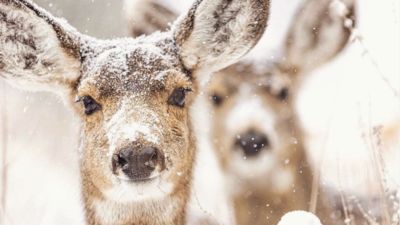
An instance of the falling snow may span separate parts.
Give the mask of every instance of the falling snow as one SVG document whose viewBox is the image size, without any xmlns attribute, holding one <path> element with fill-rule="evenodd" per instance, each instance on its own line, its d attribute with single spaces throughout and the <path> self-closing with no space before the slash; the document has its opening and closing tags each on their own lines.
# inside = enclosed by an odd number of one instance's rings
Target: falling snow
<svg viewBox="0 0 400 225">
<path fill-rule="evenodd" d="M 313 72 L 305 81 L 298 96 L 297 108 L 312 167 L 317 169 L 322 187 L 336 188 L 339 192 L 340 205 L 344 205 L 349 215 L 355 212 L 373 224 L 380 217 L 384 217 L 385 225 L 398 225 L 400 221 L 400 116 L 400 69 L 398 65 L 400 44 L 399 19 L 400 6 L 397 0 L 381 1 L 359 0 L 357 12 L 359 19 L 355 25 L 351 19 L 344 19 L 345 28 L 357 27 L 352 32 L 351 44 L 337 59 Z M 79 187 L 78 167 L 79 155 L 77 151 L 79 123 L 71 111 L 66 109 L 60 100 L 45 93 L 26 93 L 10 87 L 0 80 L 0 144 L 7 143 L 8 155 L 0 157 L 0 163 L 5 162 L 0 172 L 7 170 L 8 174 L 6 211 L 0 207 L 0 224 L 82 225 L 83 218 Z M 209 105 L 203 100 L 198 103 L 201 107 L 194 118 L 200 118 L 199 129 L 204 136 L 198 137 L 200 149 L 189 213 L 192 218 L 204 216 L 215 218 L 221 224 L 231 225 L 235 222 L 233 210 L 227 191 L 223 189 L 226 177 L 223 173 L 212 147 L 215 143 L 205 137 L 210 131 Z M 56 15 L 63 16 L 83 33 L 110 40 L 101 42 L 84 56 L 91 58 L 98 55 L 108 46 L 114 45 L 113 51 L 126 52 L 137 45 L 129 46 L 121 37 L 130 34 L 121 15 L 122 5 L 121 1 L 101 0 L 70 1 L 54 0 L 33 0 L 39 5 L 43 6 Z M 296 0 L 281 4 L 272 2 L 271 18 L 267 32 L 253 51 L 245 58 L 245 62 L 251 62 L 260 73 L 272 65 L 264 63 L 266 58 L 270 62 L 284 61 L 283 41 L 293 19 L 297 7 L 302 1 Z M 264 110 L 260 96 L 254 96 L 248 99 L 238 99 L 246 107 L 240 107 L 227 117 L 227 127 L 240 127 L 250 118 L 268 120 L 262 129 L 271 134 L 272 145 L 280 140 L 273 133 L 274 118 L 268 110 Z M 278 225 L 322 225 L 317 217 L 309 212 L 295 211 L 285 215 Z M 111 54 L 107 68 L 110 73 L 128 79 L 129 71 L 125 56 Z M 133 130 L 138 131 L 153 143 L 161 141 L 150 130 L 147 124 L 138 123 L 122 132 L 127 135 Z M 345 16 L 349 11 L 344 3 L 349 1 L 332 0 L 328 9 L 333 15 Z M 149 67 L 151 61 L 165 54 L 158 48 L 149 48 L 147 61 L 140 66 Z M 188 1 L 180 0 L 178 4 L 168 5 L 169 0 L 161 3 L 178 13 L 189 6 Z M 290 84 L 291 80 L 287 78 L 274 78 L 272 89 L 277 91 Z M 291 185 L 291 177 L 282 171 L 273 178 L 282 182 L 278 186 L 287 187 L 287 182 Z M 257 165 L 251 157 L 239 155 L 241 159 L 254 166 L 245 172 L 254 176 Z M 98 71 L 101 61 L 86 64 L 87 71 Z M 285 156 L 281 161 L 285 167 L 292 167 L 296 161 Z M 168 74 L 162 72 L 153 78 L 155 82 L 163 81 Z M 302 144 L 303 140 L 293 136 L 288 141 L 295 145 Z M 160 131 L 156 118 L 145 118 L 154 121 L 154 130 Z M 162 38 L 161 34 L 152 36 L 151 44 Z M 300 190 L 295 186 L 290 186 L 290 192 L 298 194 Z M 353 217 L 342 221 L 346 224 L 353 224 Z M 183 171 L 177 171 L 176 176 L 187 176 Z M 271 202 L 263 203 L 262 207 L 271 208 Z M 234 133 L 232 139 L 240 139 L 242 135 Z M 308 171 L 303 168 L 297 170 L 299 175 Z M 246 196 L 252 196 L 255 192 L 247 191 Z M 143 190 L 138 188 L 137 193 L 143 194 Z M 227 102 L 234 96 L 226 96 Z M 263 87 L 264 83 L 259 83 L 259 87 Z M 263 159 L 263 163 L 270 161 Z"/>
</svg>

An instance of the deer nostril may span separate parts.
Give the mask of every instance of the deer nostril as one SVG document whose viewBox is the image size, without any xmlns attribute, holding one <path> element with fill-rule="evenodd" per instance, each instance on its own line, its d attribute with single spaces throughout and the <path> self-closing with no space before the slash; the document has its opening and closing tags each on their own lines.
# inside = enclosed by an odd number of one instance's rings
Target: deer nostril
<svg viewBox="0 0 400 225">
<path fill-rule="evenodd" d="M 270 143 L 269 140 L 266 135 L 258 132 L 252 131 L 251 131 L 241 135 L 239 135 L 236 140 L 235 145 L 239 147 L 244 153 L 246 157 L 250 157 L 258 155 L 260 151 L 261 151 L 270 147 Z"/>
<path fill-rule="evenodd" d="M 145 148 L 143 151 L 143 157 L 144 165 L 151 169 L 155 169 L 156 165 L 157 167 L 158 158 L 159 160 L 158 154 L 158 150 L 154 148 Z"/>
<path fill-rule="evenodd" d="M 117 161 L 118 165 L 122 166 L 122 167 L 126 165 L 127 164 L 128 164 L 127 160 L 124 158 L 118 155 L 117 157 Z"/>
<path fill-rule="evenodd" d="M 129 152 L 125 150 L 122 150 L 120 153 L 116 154 L 113 155 L 112 159 L 112 163 L 113 171 L 116 171 L 117 168 L 121 168 L 123 169 L 127 167 L 128 165 Z"/>
<path fill-rule="evenodd" d="M 118 156 L 118 160 L 117 162 L 120 166 L 124 166 L 129 163 L 129 161 L 133 154 L 133 151 L 130 149 L 125 149 L 121 151 L 117 156 Z"/>
</svg>

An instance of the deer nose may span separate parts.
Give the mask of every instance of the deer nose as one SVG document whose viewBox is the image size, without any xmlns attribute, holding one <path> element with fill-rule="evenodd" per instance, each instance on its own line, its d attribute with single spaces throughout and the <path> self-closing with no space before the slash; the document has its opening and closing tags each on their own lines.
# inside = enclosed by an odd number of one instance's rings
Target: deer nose
<svg viewBox="0 0 400 225">
<path fill-rule="evenodd" d="M 152 172 L 158 169 L 160 173 L 164 168 L 164 156 L 157 148 L 153 147 L 135 148 L 130 147 L 122 149 L 118 153 L 113 155 L 112 162 L 113 170 L 115 174 L 119 169 L 131 180 L 136 182 L 145 181 L 151 178 Z"/>
<path fill-rule="evenodd" d="M 239 147 L 244 153 L 246 157 L 253 157 L 258 155 L 261 151 L 269 148 L 270 147 L 270 143 L 268 138 L 265 134 L 251 130 L 243 134 L 238 136 L 236 140 L 235 145 Z"/>
</svg>

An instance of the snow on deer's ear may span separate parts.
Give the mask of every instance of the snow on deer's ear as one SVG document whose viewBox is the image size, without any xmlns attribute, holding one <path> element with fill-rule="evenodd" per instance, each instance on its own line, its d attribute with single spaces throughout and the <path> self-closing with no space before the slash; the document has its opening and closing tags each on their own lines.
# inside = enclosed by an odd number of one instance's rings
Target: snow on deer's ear
<svg viewBox="0 0 400 225">
<path fill-rule="evenodd" d="M 355 0 L 306 0 L 295 16 L 288 35 L 286 43 L 286 55 L 289 66 L 301 72 L 306 72 L 314 69 L 322 64 L 326 63 L 342 51 L 348 42 L 351 34 L 351 30 L 355 23 L 354 16 L 354 10 Z"/>
<path fill-rule="evenodd" d="M 4 78 L 11 83 L 28 90 L 44 90 L 67 91 L 71 89 L 79 78 L 80 74 L 81 61 L 80 56 L 80 36 L 74 29 L 64 22 L 59 19 L 53 17 L 44 10 L 27 0 L 0 0 L 0 78 Z"/>
<path fill-rule="evenodd" d="M 163 0 L 124 0 L 124 11 L 125 17 L 128 23 L 129 30 L 133 37 L 136 37 L 144 34 L 147 35 L 152 33 L 156 31 L 162 31 L 166 30 L 169 26 L 169 24 L 177 18 L 177 14 L 162 4 Z"/>
<path fill-rule="evenodd" d="M 179 18 L 172 29 L 176 41 L 180 49 L 180 57 L 185 67 L 190 70 L 205 70 L 209 72 L 217 71 L 234 63 L 249 51 L 258 41 L 264 32 L 267 22 L 269 10 L 269 0 L 197 0 L 186 15 Z"/>
</svg>

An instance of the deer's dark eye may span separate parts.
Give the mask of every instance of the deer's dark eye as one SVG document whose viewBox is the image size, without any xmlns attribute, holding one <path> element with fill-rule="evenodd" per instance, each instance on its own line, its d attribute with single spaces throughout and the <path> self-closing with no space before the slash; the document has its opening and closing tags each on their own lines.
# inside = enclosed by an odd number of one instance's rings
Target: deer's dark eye
<svg viewBox="0 0 400 225">
<path fill-rule="evenodd" d="M 211 97 L 211 99 L 213 103 L 214 106 L 219 106 L 223 103 L 224 97 L 220 95 L 216 94 L 213 94 Z"/>
<path fill-rule="evenodd" d="M 277 97 L 279 100 L 283 101 L 287 100 L 289 96 L 289 92 L 288 88 L 283 88 L 278 92 Z"/>
<path fill-rule="evenodd" d="M 92 97 L 88 96 L 83 96 L 78 99 L 78 101 L 83 103 L 85 109 L 85 113 L 86 115 L 90 115 L 94 113 L 102 108 L 100 104 L 95 101 Z"/>
<path fill-rule="evenodd" d="M 168 104 L 176 106 L 181 108 L 185 106 L 185 102 L 187 93 L 191 91 L 192 90 L 188 88 L 184 88 L 180 87 L 182 88 L 176 88 L 169 97 L 168 102 Z"/>
</svg>

